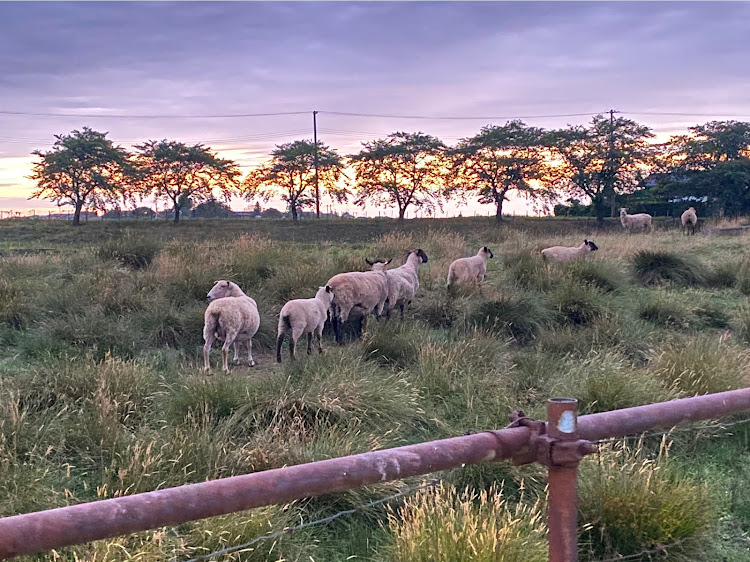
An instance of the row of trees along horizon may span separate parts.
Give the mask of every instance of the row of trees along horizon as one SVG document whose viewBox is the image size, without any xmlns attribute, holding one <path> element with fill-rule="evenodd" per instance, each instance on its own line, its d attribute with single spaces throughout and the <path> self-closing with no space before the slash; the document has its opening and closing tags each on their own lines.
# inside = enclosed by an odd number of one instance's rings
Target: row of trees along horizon
<svg viewBox="0 0 750 562">
<path fill-rule="evenodd" d="M 594 215 L 601 224 L 608 213 L 614 216 L 618 204 L 630 203 L 631 213 L 688 201 L 705 213 L 740 214 L 750 210 L 750 122 L 714 121 L 688 128 L 688 132 L 659 144 L 650 141 L 655 136 L 649 127 L 612 114 L 594 116 L 589 124 L 550 130 L 530 126 L 518 120 L 483 127 L 475 136 L 460 139 L 453 147 L 426 133 L 396 132 L 377 140 L 362 143 L 360 152 L 345 157 L 320 141 L 298 140 L 276 146 L 268 160 L 242 178 L 238 165 L 199 143 L 192 145 L 170 140 L 151 140 L 134 146 L 132 153 L 113 143 L 106 134 L 87 127 L 58 136 L 50 151 L 33 151 L 38 158 L 29 177 L 38 185 L 31 198 L 43 198 L 75 207 L 73 224 L 80 224 L 81 209 L 104 209 L 152 197 L 172 204 L 175 224 L 186 205 L 239 195 L 249 200 L 281 196 L 296 222 L 302 210 L 315 208 L 319 217 L 321 193 L 327 193 L 333 201 L 396 208 L 401 221 L 409 208 L 433 210 L 448 200 L 466 201 L 469 197 L 495 206 L 497 221 L 502 221 L 502 206 L 511 193 L 547 207 L 556 204 L 556 214 Z"/>
</svg>

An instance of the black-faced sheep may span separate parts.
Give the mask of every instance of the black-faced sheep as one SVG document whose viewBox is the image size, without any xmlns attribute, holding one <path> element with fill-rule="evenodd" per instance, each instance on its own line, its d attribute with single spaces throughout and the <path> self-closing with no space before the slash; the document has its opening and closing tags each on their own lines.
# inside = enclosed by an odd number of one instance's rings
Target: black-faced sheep
<svg viewBox="0 0 750 562">
<path fill-rule="evenodd" d="M 652 216 L 646 213 L 640 213 L 632 215 L 628 215 L 625 208 L 620 208 L 620 220 L 622 225 L 629 233 L 635 230 L 649 231 L 650 232 L 652 228 Z"/>
<path fill-rule="evenodd" d="M 562 262 L 580 259 L 585 257 L 590 253 L 598 250 L 598 246 L 591 240 L 584 240 L 582 245 L 575 247 L 571 247 L 557 246 L 544 249 L 541 252 L 543 259 L 548 260 Z"/>
<path fill-rule="evenodd" d="M 286 334 L 290 334 L 289 346 L 291 359 L 294 360 L 296 343 L 302 334 L 307 334 L 307 353 L 312 354 L 312 337 L 314 333 L 317 339 L 319 353 L 322 353 L 322 333 L 327 317 L 328 310 L 334 295 L 333 289 L 328 285 L 319 288 L 314 299 L 297 299 L 289 301 L 282 307 L 279 317 L 277 337 L 277 362 L 281 362 L 281 350 Z"/>
<path fill-rule="evenodd" d="M 447 287 L 450 292 L 451 287 L 457 284 L 480 284 L 485 278 L 487 266 L 487 259 L 494 257 L 493 252 L 486 246 L 482 246 L 474 257 L 460 258 L 452 262 L 449 268 L 447 279 Z"/>
<path fill-rule="evenodd" d="M 343 325 L 351 315 L 361 318 L 360 329 L 362 333 L 366 328 L 367 317 L 374 312 L 378 318 L 382 315 L 385 304 L 388 297 L 388 289 L 386 267 L 391 261 L 374 261 L 366 260 L 373 270 L 365 272 L 350 272 L 338 274 L 331 278 L 326 284 L 334 290 L 334 296 L 331 305 L 331 321 L 337 343 L 343 343 Z"/>
<path fill-rule="evenodd" d="M 216 283 L 206 296 L 209 303 L 204 315 L 204 369 L 208 371 L 210 367 L 209 358 L 210 350 L 215 339 L 223 340 L 222 353 L 222 369 L 228 373 L 228 348 L 233 345 L 234 353 L 234 362 L 239 362 L 238 349 L 238 343 L 246 343 L 248 351 L 248 361 L 251 367 L 255 365 L 252 355 L 252 338 L 256 333 L 260 325 L 260 317 L 256 301 L 249 297 L 233 282 L 222 280 Z"/>
<path fill-rule="evenodd" d="M 405 264 L 399 267 L 387 271 L 388 293 L 388 297 L 386 305 L 386 317 L 390 318 L 391 311 L 398 306 L 400 309 L 400 317 L 403 322 L 405 306 L 410 305 L 419 288 L 418 271 L 421 264 L 427 262 L 428 258 L 425 252 L 421 248 L 410 252 Z"/>
</svg>

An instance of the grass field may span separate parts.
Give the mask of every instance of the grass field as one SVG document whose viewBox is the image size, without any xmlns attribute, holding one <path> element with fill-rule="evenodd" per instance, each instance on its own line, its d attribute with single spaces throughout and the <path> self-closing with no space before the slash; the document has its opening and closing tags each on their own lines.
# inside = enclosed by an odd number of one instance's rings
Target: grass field
<svg viewBox="0 0 750 562">
<path fill-rule="evenodd" d="M 294 227 L 289 221 L 195 220 L 177 226 L 164 222 L 93 222 L 78 228 L 56 221 L 0 220 L 0 517 L 451 436 L 506 425 L 509 412 L 520 407 L 531 417 L 543 418 L 548 396 L 577 396 L 584 414 L 747 386 L 750 376 L 750 240 L 745 237 L 685 237 L 670 221 L 659 224 L 652 235 L 624 235 L 614 221 L 598 232 L 589 221 L 517 218 L 499 227 L 483 218 L 396 222 L 388 220 L 310 221 Z M 747 425 L 736 425 L 731 431 L 714 429 L 610 446 L 582 462 L 580 488 L 581 560 L 599 560 L 680 542 L 666 552 L 635 560 L 750 562 L 750 457 Z M 544 470 L 536 465 L 514 467 L 503 461 L 440 473 L 441 487 L 270 541 L 221 560 L 545 561 Z M 326 354 L 275 365 L 273 349 L 278 311 L 287 299 L 309 297 L 336 272 L 366 269 L 365 258 L 393 258 L 400 266 L 407 250 L 419 247 L 430 257 L 420 271 L 421 289 L 403 324 L 371 321 L 364 339 L 336 347 L 329 326 L 324 335 Z M 182 560 L 385 496 L 419 481 L 412 479 L 65 549 L 34 558 L 48 560 Z M 257 367 L 235 366 L 227 376 L 219 371 L 220 351 L 213 350 L 211 374 L 202 372 L 202 321 L 206 293 L 217 279 L 235 280 L 260 305 L 261 327 L 255 341 Z M 443 286 L 449 263 L 458 256 L 473 255 L 482 244 L 494 250 L 483 291 L 465 290 L 449 299 Z M 586 262 L 546 268 L 537 251 L 548 245 L 579 245 L 586 236 L 601 248 Z"/>
</svg>

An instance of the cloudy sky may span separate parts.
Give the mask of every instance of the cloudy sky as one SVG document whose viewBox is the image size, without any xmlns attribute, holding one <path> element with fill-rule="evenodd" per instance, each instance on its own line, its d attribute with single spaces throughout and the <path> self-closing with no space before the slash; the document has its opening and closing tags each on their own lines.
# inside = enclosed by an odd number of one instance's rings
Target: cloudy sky
<svg viewBox="0 0 750 562">
<path fill-rule="evenodd" d="M 34 187 L 23 177 L 29 173 L 32 149 L 49 149 L 56 135 L 87 125 L 106 132 L 124 146 L 153 137 L 205 143 L 249 170 L 277 144 L 298 138 L 312 138 L 312 110 L 318 110 L 319 138 L 346 154 L 356 151 L 360 143 L 399 130 L 428 132 L 450 144 L 487 124 L 521 116 L 528 123 L 547 128 L 587 122 L 593 114 L 613 108 L 649 126 L 662 138 L 713 118 L 750 120 L 749 3 L 735 2 L 81 2 L 0 2 L 0 210 L 45 209 L 44 202 L 26 200 Z"/>
</svg>

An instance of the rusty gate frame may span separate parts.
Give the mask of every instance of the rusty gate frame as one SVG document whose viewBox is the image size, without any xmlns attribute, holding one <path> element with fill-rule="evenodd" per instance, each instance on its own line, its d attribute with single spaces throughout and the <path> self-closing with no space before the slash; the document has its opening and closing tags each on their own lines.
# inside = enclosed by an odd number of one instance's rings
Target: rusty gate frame
<svg viewBox="0 0 750 562">
<path fill-rule="evenodd" d="M 0 559 L 78 544 L 304 498 L 488 461 L 512 459 L 515 464 L 541 463 L 548 467 L 548 491 L 547 514 L 550 562 L 573 562 L 577 560 L 577 510 L 576 501 L 577 467 L 582 457 L 597 450 L 592 441 L 642 433 L 655 428 L 673 427 L 686 422 L 714 419 L 750 409 L 750 392 L 748 388 L 577 417 L 577 400 L 570 398 L 553 398 L 547 401 L 547 422 L 530 420 L 520 412 L 514 412 L 511 427 L 499 430 L 489 430 L 469 435 L 298 465 L 42 511 L 0 518 Z"/>
</svg>

